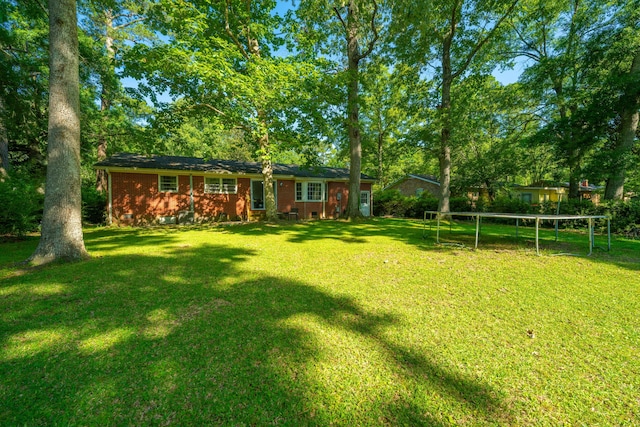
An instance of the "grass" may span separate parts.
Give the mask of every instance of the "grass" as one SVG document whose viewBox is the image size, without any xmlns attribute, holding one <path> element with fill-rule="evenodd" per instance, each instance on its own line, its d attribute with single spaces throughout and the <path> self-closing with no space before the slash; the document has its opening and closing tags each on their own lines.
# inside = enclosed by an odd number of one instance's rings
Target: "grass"
<svg viewBox="0 0 640 427">
<path fill-rule="evenodd" d="M 432 233 L 423 239 L 421 222 L 387 219 L 355 224 L 330 221 L 275 225 L 255 224 L 223 227 L 86 229 L 85 243 L 93 258 L 86 262 L 29 269 L 15 263 L 28 257 L 37 244 L 37 238 L 0 244 L 0 425 L 621 425 L 635 425 L 640 418 L 640 241 L 614 240 L 612 252 L 595 251 L 592 257 L 551 257 L 555 249 L 587 252 L 586 235 L 562 232 L 560 247 L 545 230 L 542 257 L 535 256 L 531 229 L 522 229 L 518 242 L 513 241 L 514 227 L 484 225 L 479 251 L 434 245 Z M 473 224 L 457 223 L 441 237 L 464 243 L 474 242 Z"/>
</svg>

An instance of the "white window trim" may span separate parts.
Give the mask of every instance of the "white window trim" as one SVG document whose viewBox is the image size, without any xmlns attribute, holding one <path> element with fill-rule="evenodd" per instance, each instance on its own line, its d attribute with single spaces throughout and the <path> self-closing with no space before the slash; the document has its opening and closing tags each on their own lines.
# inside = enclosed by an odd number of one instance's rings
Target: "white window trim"
<svg viewBox="0 0 640 427">
<path fill-rule="evenodd" d="M 170 193 L 177 193 L 179 190 L 179 180 L 178 175 L 162 174 L 158 174 L 158 188 L 159 192 Z M 162 177 L 169 177 L 175 179 L 175 190 L 167 190 L 162 188 Z"/>
<path fill-rule="evenodd" d="M 238 185 L 237 178 L 233 177 L 204 177 L 204 194 L 237 194 Z M 207 185 L 216 185 L 214 184 L 207 184 L 207 180 L 218 180 L 219 191 L 207 191 Z M 233 191 L 224 191 L 224 183 L 223 185 L 224 180 L 232 180 L 235 182 Z"/>
<path fill-rule="evenodd" d="M 325 181 L 319 181 L 316 180 L 312 181 L 296 181 L 295 186 L 295 202 L 322 202 L 326 201 L 327 186 Z M 311 183 L 316 184 L 320 184 L 321 188 L 320 199 L 308 199 L 308 184 Z M 298 198 L 297 189 L 297 184 L 301 184 L 302 190 L 302 198 L 300 199 Z"/>
</svg>

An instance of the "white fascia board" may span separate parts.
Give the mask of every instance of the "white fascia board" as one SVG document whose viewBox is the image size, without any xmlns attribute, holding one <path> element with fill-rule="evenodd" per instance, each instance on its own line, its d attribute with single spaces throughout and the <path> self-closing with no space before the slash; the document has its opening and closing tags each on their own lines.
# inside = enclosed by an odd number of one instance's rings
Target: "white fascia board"
<svg viewBox="0 0 640 427">
<path fill-rule="evenodd" d="M 411 174 L 408 174 L 408 176 L 416 179 L 434 184 L 440 186 L 440 183 L 436 181 L 432 180 L 426 178 Z"/>
</svg>

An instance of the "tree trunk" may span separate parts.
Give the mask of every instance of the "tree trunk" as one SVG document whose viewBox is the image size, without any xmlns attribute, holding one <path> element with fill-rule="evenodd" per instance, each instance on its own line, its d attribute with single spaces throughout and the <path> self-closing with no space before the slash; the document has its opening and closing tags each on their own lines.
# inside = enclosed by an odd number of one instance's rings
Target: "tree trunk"
<svg viewBox="0 0 640 427">
<path fill-rule="evenodd" d="M 451 154 L 450 137 L 451 133 L 450 122 L 451 92 L 451 88 L 453 81 L 450 52 L 453 35 L 453 31 L 444 40 L 443 45 L 442 68 L 442 73 L 443 79 L 442 83 L 441 96 L 440 115 L 442 122 L 439 159 L 440 173 L 440 189 L 439 212 L 450 212 L 450 199 L 451 169 Z"/>
<path fill-rule="evenodd" d="M 49 66 L 50 70 L 49 89 L 48 162 L 47 168 L 44 209 L 40 242 L 29 261 L 38 264 L 59 260 L 77 260 L 89 257 L 83 242 L 81 209 L 79 81 L 77 20 L 75 0 L 49 0 Z"/>
<path fill-rule="evenodd" d="M 258 108 L 258 119 L 259 131 L 258 140 L 263 179 L 263 184 L 265 215 L 267 221 L 273 221 L 277 220 L 277 208 L 273 184 L 273 171 L 269 138 L 267 114 L 263 109 Z M 246 33 L 248 36 L 248 51 L 250 55 L 248 59 L 253 58 L 257 60 L 261 58 L 260 48 L 258 40 L 252 37 L 250 32 L 247 28 Z"/>
<path fill-rule="evenodd" d="M 115 58 L 115 51 L 113 47 L 113 39 L 112 35 L 113 29 L 113 14 L 111 10 L 104 11 L 105 23 L 105 47 L 107 58 L 109 64 L 107 70 L 102 71 L 105 73 L 102 77 L 102 86 L 100 98 L 101 103 L 100 108 L 103 126 L 98 137 L 97 156 L 97 161 L 101 161 L 107 158 L 107 149 L 108 145 L 107 138 L 107 132 L 104 125 L 107 120 L 107 113 L 111 106 L 111 96 L 112 82 L 115 72 L 113 65 Z M 105 169 L 98 169 L 96 172 L 96 188 L 99 192 L 103 192 L 107 190 L 107 174 Z"/>
<path fill-rule="evenodd" d="M 349 142 L 350 163 L 349 186 L 349 193 L 345 218 L 350 219 L 363 217 L 360 211 L 360 193 L 361 163 L 362 157 L 361 136 L 359 126 L 359 62 L 361 58 L 358 40 L 358 10 L 354 1 L 350 1 L 348 10 L 346 34 L 347 38 L 348 73 L 347 100 L 347 110 L 348 118 L 347 123 Z"/>
<path fill-rule="evenodd" d="M 267 221 L 275 221 L 277 218 L 277 209 L 273 184 L 273 170 L 270 151 L 269 137 L 267 129 L 266 117 L 264 113 L 260 111 L 259 116 L 261 127 L 261 134 L 258 139 L 260 150 L 260 155 L 262 167 L 264 200 L 265 204 L 265 213 Z"/>
<path fill-rule="evenodd" d="M 626 171 L 628 164 L 628 156 L 633 147 L 640 117 L 640 85 L 631 83 L 628 87 L 623 99 L 623 108 L 621 114 L 620 135 L 614 148 L 616 158 L 615 167 L 611 172 L 606 184 L 604 198 L 608 200 L 622 200 L 624 197 L 624 186 Z M 630 72 L 631 81 L 636 82 L 640 81 L 640 51 L 635 55 Z"/>
<path fill-rule="evenodd" d="M 381 130 L 379 130 L 377 141 L 377 152 L 378 170 L 378 174 L 377 179 L 383 189 L 386 185 L 386 177 L 384 177 L 384 163 L 383 154 L 384 132 Z"/>
<path fill-rule="evenodd" d="M 4 100 L 0 92 L 0 178 L 7 175 L 10 170 L 9 154 L 8 143 L 8 139 L 4 119 L 5 110 L 4 105 Z"/>
</svg>

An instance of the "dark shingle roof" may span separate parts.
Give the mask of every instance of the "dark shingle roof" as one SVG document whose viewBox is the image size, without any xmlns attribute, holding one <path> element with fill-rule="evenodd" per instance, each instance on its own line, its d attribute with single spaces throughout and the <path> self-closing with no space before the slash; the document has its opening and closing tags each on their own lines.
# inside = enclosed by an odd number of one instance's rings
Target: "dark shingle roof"
<svg viewBox="0 0 640 427">
<path fill-rule="evenodd" d="M 260 163 L 228 160 L 205 160 L 200 158 L 176 156 L 148 156 L 126 153 L 119 153 L 93 165 L 98 169 L 117 167 L 117 168 L 174 170 L 220 174 L 262 174 L 262 168 Z M 349 179 L 349 170 L 345 168 L 317 167 L 305 168 L 295 165 L 273 164 L 273 176 L 283 175 L 307 178 L 324 178 Z M 361 179 L 373 180 L 374 178 L 361 173 Z"/>
</svg>

